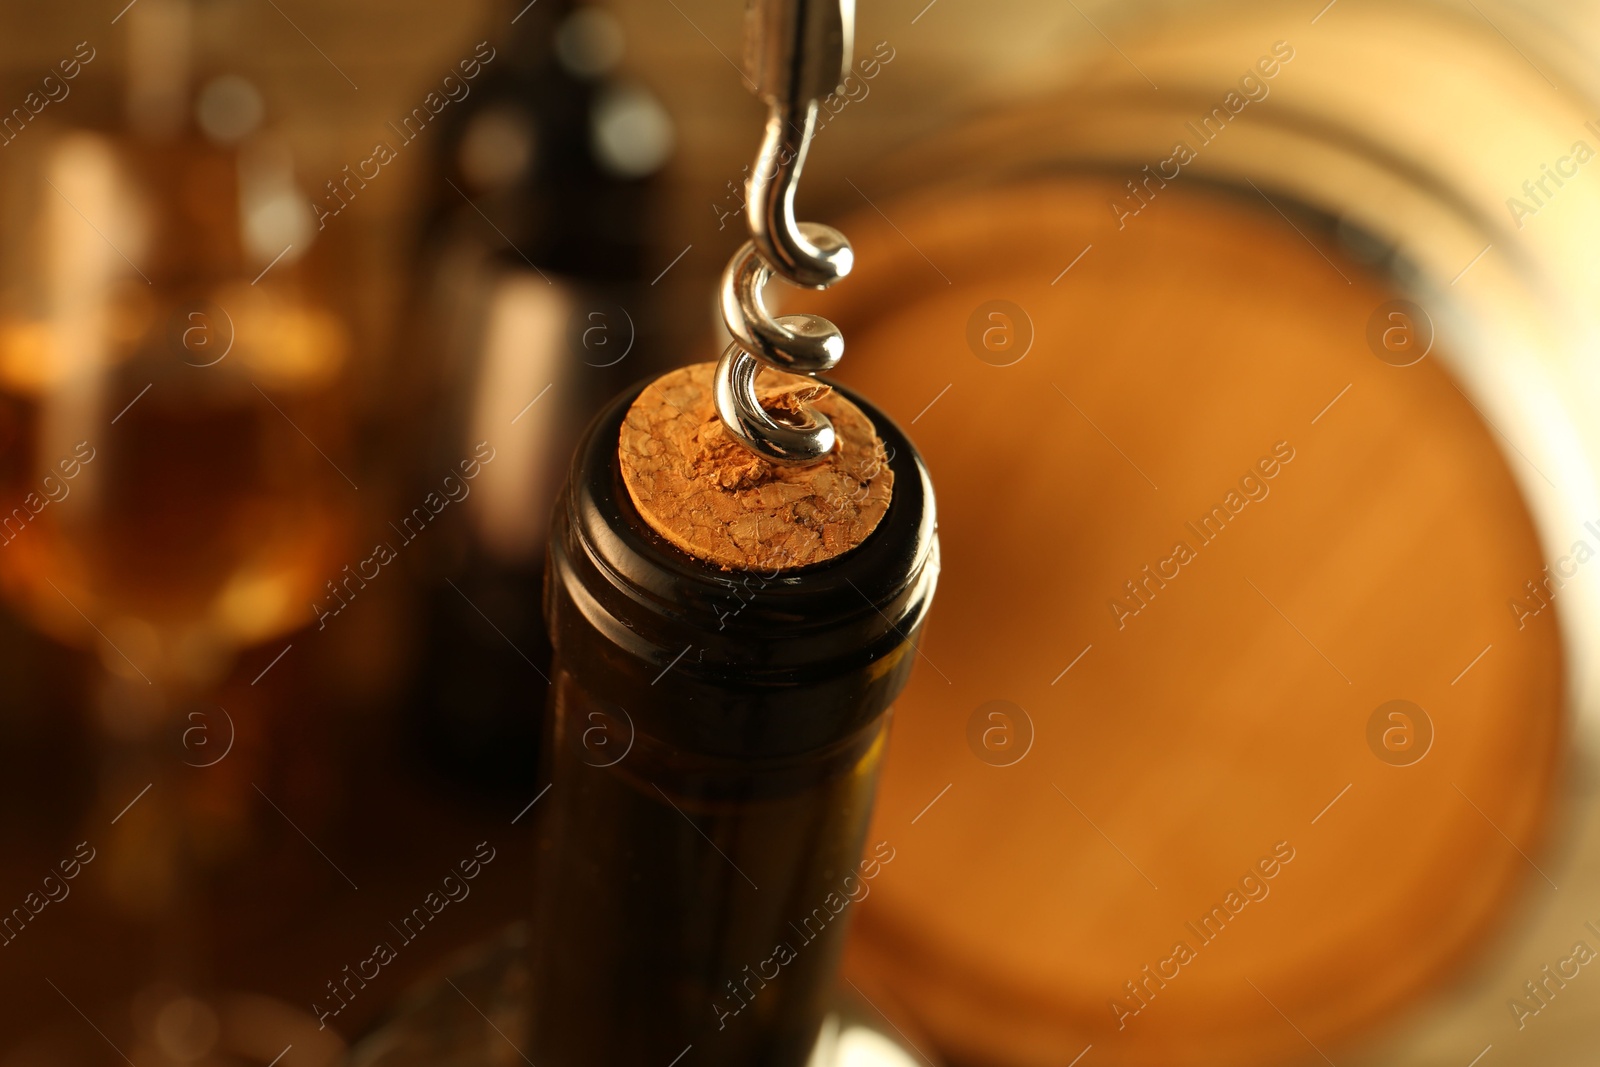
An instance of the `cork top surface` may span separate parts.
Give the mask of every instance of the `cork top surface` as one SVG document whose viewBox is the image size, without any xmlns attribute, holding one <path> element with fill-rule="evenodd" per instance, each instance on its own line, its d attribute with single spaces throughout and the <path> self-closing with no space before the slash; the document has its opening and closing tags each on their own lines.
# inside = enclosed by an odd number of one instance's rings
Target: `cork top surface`
<svg viewBox="0 0 1600 1067">
<path fill-rule="evenodd" d="M 839 443 L 823 460 L 804 466 L 775 465 L 749 451 L 727 433 L 713 407 L 714 362 L 675 369 L 648 385 L 627 411 L 619 436 L 619 465 L 630 497 L 645 521 L 678 549 L 727 570 L 777 572 L 794 570 L 831 560 L 860 545 L 884 517 L 892 495 L 893 477 L 882 443 L 868 417 L 848 399 L 817 380 L 764 370 L 757 388 L 763 407 L 780 418 L 808 402 L 833 421 Z"/>
</svg>

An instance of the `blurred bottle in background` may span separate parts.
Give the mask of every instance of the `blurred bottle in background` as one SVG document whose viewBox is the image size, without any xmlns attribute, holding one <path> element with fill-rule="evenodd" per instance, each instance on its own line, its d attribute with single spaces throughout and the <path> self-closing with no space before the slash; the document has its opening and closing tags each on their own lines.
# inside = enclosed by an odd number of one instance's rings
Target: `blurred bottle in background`
<svg viewBox="0 0 1600 1067">
<path fill-rule="evenodd" d="M 539 606 L 549 514 L 580 431 L 603 401 L 659 364 L 650 278 L 660 173 L 673 152 L 673 124 L 654 94 L 618 74 L 625 44 L 619 22 L 604 7 L 559 0 L 499 7 L 487 36 L 495 51 L 471 96 L 452 109 L 436 143 L 436 176 L 423 186 L 426 208 L 414 303 L 419 319 L 405 405 L 429 431 L 402 446 L 419 450 L 410 465 L 419 475 L 402 507 L 402 539 L 418 538 L 423 612 L 407 725 L 437 771 L 492 792 L 531 782 L 549 655 Z"/>
</svg>

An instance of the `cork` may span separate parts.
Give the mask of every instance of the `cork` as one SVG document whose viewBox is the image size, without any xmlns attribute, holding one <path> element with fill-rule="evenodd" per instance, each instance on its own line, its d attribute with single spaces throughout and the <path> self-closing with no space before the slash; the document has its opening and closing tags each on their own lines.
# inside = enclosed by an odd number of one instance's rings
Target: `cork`
<svg viewBox="0 0 1600 1067">
<path fill-rule="evenodd" d="M 714 363 L 706 362 L 673 370 L 646 387 L 627 412 L 619 436 L 619 459 L 623 480 L 634 504 L 649 526 L 685 553 L 729 571 L 785 572 L 827 562 L 857 547 L 871 534 L 886 513 L 892 494 L 893 477 L 882 442 L 868 417 L 851 401 L 817 380 L 764 370 L 757 385 L 762 406 L 780 418 L 807 403 L 832 419 L 839 443 L 823 460 L 804 466 L 776 465 L 750 452 L 727 433 L 713 407 Z"/>
</svg>

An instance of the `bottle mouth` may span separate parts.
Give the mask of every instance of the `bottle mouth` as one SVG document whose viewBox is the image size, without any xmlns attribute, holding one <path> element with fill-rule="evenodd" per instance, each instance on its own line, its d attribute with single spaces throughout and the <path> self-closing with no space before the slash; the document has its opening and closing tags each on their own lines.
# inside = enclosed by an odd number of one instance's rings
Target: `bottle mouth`
<svg viewBox="0 0 1600 1067">
<path fill-rule="evenodd" d="M 624 416 L 647 382 L 627 389 L 592 422 L 577 451 L 552 538 L 546 605 L 558 651 L 563 630 L 557 617 L 568 602 L 609 642 L 659 670 L 668 667 L 703 680 L 758 688 L 808 684 L 868 666 L 907 642 L 924 620 L 939 568 L 933 491 L 927 469 L 909 439 L 886 415 L 855 393 L 835 386 L 864 411 L 883 441 L 894 476 L 893 498 L 882 520 L 862 544 L 836 558 L 804 568 L 772 571 L 728 571 L 684 553 L 654 531 L 638 512 L 623 483 L 616 454 Z"/>
</svg>

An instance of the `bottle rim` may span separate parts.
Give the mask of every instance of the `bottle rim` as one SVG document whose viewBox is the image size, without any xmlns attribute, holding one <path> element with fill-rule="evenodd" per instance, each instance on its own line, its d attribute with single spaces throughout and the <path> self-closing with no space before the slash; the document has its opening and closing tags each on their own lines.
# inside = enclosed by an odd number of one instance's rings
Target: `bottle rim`
<svg viewBox="0 0 1600 1067">
<path fill-rule="evenodd" d="M 622 481 L 617 455 L 620 429 L 628 409 L 649 382 L 641 381 L 625 391 L 591 422 L 576 452 L 551 537 L 546 609 L 559 654 L 562 630 L 555 617 L 566 600 L 602 637 L 657 670 L 671 667 L 708 680 L 735 678 L 745 686 L 794 685 L 865 667 L 915 636 L 929 608 L 939 567 L 934 498 L 929 472 L 908 437 L 884 413 L 853 392 L 835 385 L 867 415 L 885 444 L 895 481 L 891 503 L 879 525 L 859 546 L 827 562 L 787 571 L 730 571 L 691 556 L 654 531 L 636 509 Z"/>
</svg>

